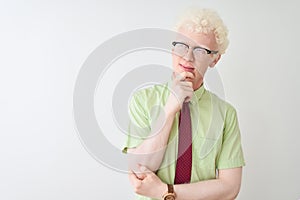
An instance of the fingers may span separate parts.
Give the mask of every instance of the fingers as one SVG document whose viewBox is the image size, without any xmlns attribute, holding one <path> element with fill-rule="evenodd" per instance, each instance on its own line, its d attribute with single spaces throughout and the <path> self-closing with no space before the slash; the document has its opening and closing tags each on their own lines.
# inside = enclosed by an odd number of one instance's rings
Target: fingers
<svg viewBox="0 0 300 200">
<path fill-rule="evenodd" d="M 141 165 L 139 165 L 139 168 L 141 172 L 139 173 L 138 174 L 131 170 L 130 171 L 128 174 L 129 179 L 131 184 L 136 188 L 137 188 L 141 185 L 143 180 L 148 176 L 150 176 L 154 174 L 153 172 L 146 167 Z M 142 179 L 138 178 L 140 177 L 144 177 Z"/>
<path fill-rule="evenodd" d="M 138 167 L 135 171 L 131 171 L 133 174 L 134 172 L 134 176 L 135 175 L 137 179 L 142 180 L 146 177 L 145 173 L 143 172 L 141 172 L 140 168 L 139 170 L 139 165 Z"/>
<path fill-rule="evenodd" d="M 149 169 L 144 166 L 143 166 L 140 164 L 138 164 L 138 166 L 139 172 L 135 174 L 137 178 L 139 178 L 141 180 L 145 179 L 147 175 L 148 172 L 151 172 Z"/>
<path fill-rule="evenodd" d="M 195 77 L 194 76 L 192 73 L 188 72 L 183 72 L 179 74 L 175 77 L 174 81 L 176 85 L 177 84 L 180 85 L 181 88 L 187 91 L 193 91 L 193 83 L 187 79 L 191 79 Z"/>
<path fill-rule="evenodd" d="M 194 92 L 193 87 L 193 83 L 189 81 L 183 80 L 185 81 L 181 81 L 177 82 L 177 85 L 180 89 L 175 92 L 177 95 L 177 97 L 181 103 L 184 102 L 188 102 L 192 97 Z"/>
<path fill-rule="evenodd" d="M 132 186 L 136 188 L 140 186 L 141 185 L 141 181 L 136 175 L 133 171 L 130 171 L 128 174 L 129 180 Z"/>
<path fill-rule="evenodd" d="M 182 87 L 188 90 L 192 90 L 193 92 L 193 86 L 192 82 L 188 81 L 181 81 L 180 84 Z"/>
<path fill-rule="evenodd" d="M 138 164 L 138 171 L 139 172 L 130 170 L 129 174 L 129 178 L 133 179 L 134 178 L 138 179 L 139 180 L 144 180 L 147 176 L 150 173 L 154 173 L 146 167 L 140 164 Z"/>
<path fill-rule="evenodd" d="M 176 82 L 177 81 L 186 81 L 190 79 L 193 79 L 194 77 L 193 73 L 184 71 L 185 72 L 182 72 L 178 74 L 174 72 L 173 75 L 173 76 Z"/>
<path fill-rule="evenodd" d="M 132 185 L 135 193 L 145 196 L 152 197 L 157 197 L 158 190 L 156 189 L 165 187 L 165 184 L 150 170 L 147 167 L 139 165 L 139 169 L 143 175 L 144 174 L 146 175 L 145 179 L 141 180 L 138 179 L 136 175 L 133 171 L 130 171 L 129 176 L 130 182 Z M 159 190 L 159 194 L 164 192 L 165 191 L 161 192 Z M 163 187 L 160 186 L 164 185 L 163 186 Z"/>
<path fill-rule="evenodd" d="M 188 102 L 192 99 L 193 93 L 194 95 L 193 84 L 194 74 L 186 71 L 179 74 L 173 73 L 173 78 L 170 90 L 170 94 L 166 106 L 171 113 L 175 113 L 179 111 L 182 107 L 183 102 Z"/>
</svg>

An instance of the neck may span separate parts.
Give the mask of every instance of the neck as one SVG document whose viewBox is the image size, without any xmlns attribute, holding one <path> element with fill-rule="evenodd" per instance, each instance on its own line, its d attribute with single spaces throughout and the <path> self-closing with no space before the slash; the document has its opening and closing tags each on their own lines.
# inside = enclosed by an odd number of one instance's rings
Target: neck
<svg viewBox="0 0 300 200">
<path fill-rule="evenodd" d="M 197 86 L 193 87 L 194 91 L 198 90 L 203 84 L 203 81 L 200 82 L 202 83 L 195 85 Z"/>
</svg>

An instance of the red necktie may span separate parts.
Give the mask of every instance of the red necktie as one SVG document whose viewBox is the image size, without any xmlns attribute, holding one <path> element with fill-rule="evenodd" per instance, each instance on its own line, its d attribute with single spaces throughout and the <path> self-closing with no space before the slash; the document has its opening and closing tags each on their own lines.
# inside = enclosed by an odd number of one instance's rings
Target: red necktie
<svg viewBox="0 0 300 200">
<path fill-rule="evenodd" d="M 174 183 L 176 184 L 189 183 L 191 178 L 192 158 L 192 137 L 191 120 L 190 113 L 189 104 L 187 101 L 185 104 L 184 102 L 180 113 L 179 124 L 178 146 L 178 155 L 176 167 L 176 171 Z"/>
</svg>

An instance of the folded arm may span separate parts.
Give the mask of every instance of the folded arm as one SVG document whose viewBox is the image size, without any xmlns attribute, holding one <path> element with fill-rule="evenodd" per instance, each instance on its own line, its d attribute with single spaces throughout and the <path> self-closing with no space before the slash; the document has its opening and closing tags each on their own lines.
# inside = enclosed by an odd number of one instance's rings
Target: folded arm
<svg viewBox="0 0 300 200">
<path fill-rule="evenodd" d="M 222 169 L 218 171 L 219 175 L 217 179 L 208 180 L 187 184 L 180 184 L 174 185 L 174 189 L 176 196 L 176 200 L 232 200 L 236 198 L 239 192 L 241 183 L 242 171 L 242 167 L 238 167 L 236 168 L 226 169 Z M 142 175 L 145 179 L 141 180 L 137 178 L 134 173 L 130 173 L 129 176 L 130 181 L 136 193 L 145 196 L 158 199 L 161 199 L 162 195 L 167 192 L 167 188 L 166 184 L 161 181 L 158 176 L 149 170 L 143 167 L 142 171 L 145 171 Z"/>
<path fill-rule="evenodd" d="M 181 108 L 184 101 L 190 100 L 193 94 L 193 90 L 192 83 L 186 80 L 187 77 L 193 77 L 193 74 L 188 72 L 184 72 L 174 77 L 172 82 L 170 94 L 163 109 L 160 110 L 158 117 L 151 125 L 151 130 L 150 134 L 147 138 L 142 141 L 142 143 L 135 148 L 131 148 L 127 150 L 129 161 L 129 169 L 138 172 L 138 165 L 142 165 L 154 172 L 158 170 L 162 162 L 167 146 L 171 130 L 176 114 Z"/>
<path fill-rule="evenodd" d="M 165 109 L 165 112 L 161 112 L 156 122 L 155 121 L 151 129 L 152 131 L 149 137 L 143 141 L 140 145 L 135 148 L 131 148 L 127 150 L 128 155 L 129 169 L 134 170 L 132 171 L 139 172 L 138 165 L 146 166 L 152 171 L 157 171 L 159 168 L 163 159 L 164 155 L 167 145 L 171 128 L 176 114 L 177 113 L 167 112 L 168 109 Z"/>
<path fill-rule="evenodd" d="M 174 187 L 177 197 L 176 199 L 181 200 L 190 200 L 194 199 L 201 200 L 203 199 L 208 200 L 232 200 L 236 198 L 239 192 L 241 183 L 242 169 L 241 167 L 237 168 L 219 170 L 219 177 L 216 179 L 198 182 L 190 184 L 186 184 L 176 185 Z"/>
</svg>

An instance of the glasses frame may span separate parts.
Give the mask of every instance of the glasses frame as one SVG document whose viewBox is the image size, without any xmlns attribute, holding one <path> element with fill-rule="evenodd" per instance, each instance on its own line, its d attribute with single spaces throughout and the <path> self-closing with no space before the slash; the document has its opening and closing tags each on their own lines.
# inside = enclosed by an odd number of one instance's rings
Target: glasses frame
<svg viewBox="0 0 300 200">
<path fill-rule="evenodd" d="M 210 50 L 203 47 L 197 46 L 192 49 L 194 50 L 198 48 L 199 49 L 205 50 L 207 54 L 217 54 L 218 52 L 219 51 Z M 190 46 L 182 42 L 173 41 L 172 44 L 174 47 L 178 44 L 181 44 L 187 47 L 188 51 L 190 47 Z"/>
</svg>

